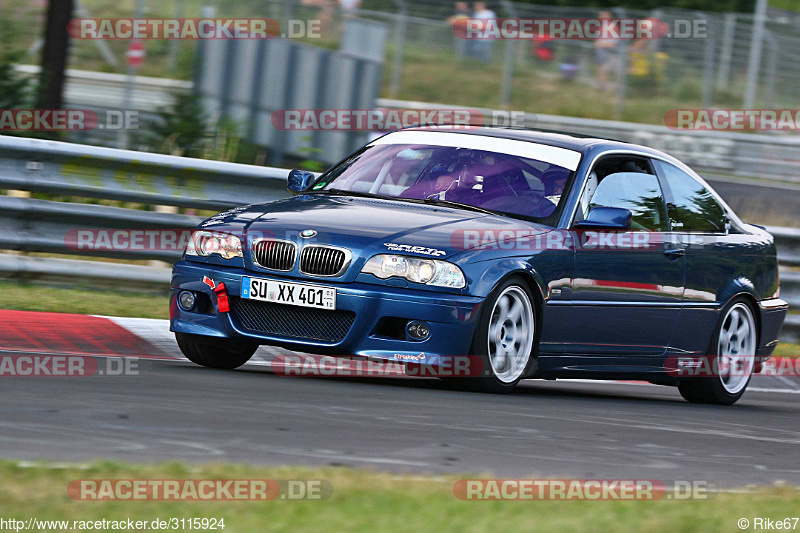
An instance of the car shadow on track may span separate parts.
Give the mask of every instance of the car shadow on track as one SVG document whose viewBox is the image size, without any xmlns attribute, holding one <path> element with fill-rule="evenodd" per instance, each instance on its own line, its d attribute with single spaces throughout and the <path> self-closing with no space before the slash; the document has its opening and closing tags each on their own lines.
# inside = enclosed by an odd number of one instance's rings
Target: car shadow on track
<svg viewBox="0 0 800 533">
<path fill-rule="evenodd" d="M 251 376 L 263 379 L 268 377 L 285 381 L 298 380 L 303 383 L 326 382 L 350 386 L 365 385 L 423 391 L 435 391 L 457 395 L 462 398 L 474 398 L 486 402 L 518 401 L 529 398 L 548 399 L 571 402 L 595 401 L 599 400 L 635 402 L 630 405 L 680 405 L 697 413 L 722 410 L 741 413 L 745 410 L 752 412 L 774 413 L 783 410 L 796 412 L 797 408 L 795 403 L 781 405 L 776 401 L 769 401 L 770 405 L 752 403 L 752 396 L 747 395 L 732 409 L 725 406 L 691 404 L 682 399 L 676 388 L 638 383 L 612 382 L 594 382 L 576 383 L 568 381 L 536 380 L 524 380 L 511 394 L 501 395 L 471 391 L 455 382 L 448 382 L 435 378 L 412 377 L 399 375 L 395 377 L 321 376 L 288 376 L 277 374 L 267 365 L 255 365 L 249 364 L 232 371 L 207 369 L 189 363 L 186 367 L 201 372 L 217 372 L 229 375 Z"/>
<path fill-rule="evenodd" d="M 233 372 L 256 375 L 268 375 L 283 380 L 299 380 L 305 383 L 316 381 L 356 385 L 356 384 L 430 391 L 438 391 L 495 401 L 503 398 L 516 399 L 535 397 L 542 397 L 578 400 L 595 399 L 618 400 L 633 400 L 643 402 L 670 403 L 686 403 L 678 394 L 677 389 L 654 386 L 650 387 L 636 386 L 629 391 L 620 389 L 627 385 L 617 383 L 609 385 L 616 390 L 596 390 L 597 384 L 589 384 L 596 389 L 580 389 L 575 383 L 559 383 L 555 381 L 533 380 L 525 380 L 511 393 L 504 395 L 478 392 L 461 385 L 456 381 L 446 381 L 435 378 L 425 378 L 404 376 L 390 377 L 328 376 L 287 376 L 275 373 L 267 366 L 246 365 Z M 674 394 L 673 398 L 660 396 L 664 394 Z M 654 392 L 660 395 L 655 397 Z"/>
</svg>

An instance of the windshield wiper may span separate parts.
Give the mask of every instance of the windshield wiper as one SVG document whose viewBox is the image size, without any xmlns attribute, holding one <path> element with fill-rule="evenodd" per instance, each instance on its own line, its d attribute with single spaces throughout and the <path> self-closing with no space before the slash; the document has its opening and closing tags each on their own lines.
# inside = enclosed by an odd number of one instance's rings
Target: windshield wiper
<svg viewBox="0 0 800 533">
<path fill-rule="evenodd" d="M 325 194 L 349 196 L 380 199 L 414 203 L 421 203 L 438 206 L 450 207 L 493 215 L 498 215 L 498 212 L 493 211 L 468 204 L 434 198 L 419 199 L 387 196 L 371 193 L 338 189 L 322 189 L 315 191 L 311 191 L 303 194 Z"/>
<path fill-rule="evenodd" d="M 423 200 L 424 203 L 432 205 L 450 207 L 472 211 L 493 215 L 498 215 L 498 213 L 487 209 L 463 203 L 440 199 L 438 198 L 429 197 Z"/>
</svg>

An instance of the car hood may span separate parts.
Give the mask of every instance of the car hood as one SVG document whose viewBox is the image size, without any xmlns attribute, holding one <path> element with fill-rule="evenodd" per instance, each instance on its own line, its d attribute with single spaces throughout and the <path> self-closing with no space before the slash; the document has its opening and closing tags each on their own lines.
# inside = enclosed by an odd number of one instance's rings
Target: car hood
<svg viewBox="0 0 800 533">
<path fill-rule="evenodd" d="M 258 238 L 273 238 L 293 241 L 302 244 L 328 244 L 350 249 L 355 255 L 368 256 L 387 251 L 442 258 L 449 258 L 467 249 L 472 249 L 482 241 L 504 231 L 524 231 L 529 234 L 543 232 L 550 228 L 515 219 L 454 208 L 419 204 L 401 201 L 342 196 L 314 195 L 302 195 L 286 200 L 237 208 L 206 220 L 200 228 L 246 235 L 249 243 Z M 307 229 L 317 233 L 312 237 L 300 236 Z"/>
</svg>

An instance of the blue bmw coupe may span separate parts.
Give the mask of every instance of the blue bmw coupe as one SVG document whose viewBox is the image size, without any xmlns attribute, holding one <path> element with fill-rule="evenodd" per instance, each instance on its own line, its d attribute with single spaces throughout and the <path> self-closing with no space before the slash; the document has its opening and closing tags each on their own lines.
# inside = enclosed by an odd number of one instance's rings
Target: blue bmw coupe
<svg viewBox="0 0 800 533">
<path fill-rule="evenodd" d="M 312 353 L 406 362 L 437 368 L 465 356 L 482 361 L 482 371 L 461 380 L 470 387 L 492 392 L 510 392 L 522 378 L 574 378 L 642 380 L 675 387 L 691 402 L 732 404 L 742 396 L 752 376 L 773 352 L 788 306 L 780 297 L 776 249 L 771 235 L 762 228 L 742 222 L 697 174 L 673 157 L 645 147 L 608 140 L 512 129 L 420 127 L 390 133 L 372 141 L 318 177 L 306 171 L 291 171 L 287 184 L 294 198 L 237 208 L 204 221 L 193 234 L 182 259 L 174 265 L 171 287 L 170 325 L 185 356 L 200 365 L 230 369 L 244 364 L 261 344 Z M 714 372 L 691 373 L 711 358 Z"/>
</svg>

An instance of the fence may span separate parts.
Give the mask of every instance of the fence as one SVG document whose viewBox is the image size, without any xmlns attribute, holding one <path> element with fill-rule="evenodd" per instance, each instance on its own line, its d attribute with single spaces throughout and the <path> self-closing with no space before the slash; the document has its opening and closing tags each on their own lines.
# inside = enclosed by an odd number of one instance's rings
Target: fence
<svg viewBox="0 0 800 533">
<path fill-rule="evenodd" d="M 598 90 L 598 70 L 593 41 L 557 40 L 545 45 L 553 48 L 553 58 L 547 61 L 536 54 L 542 43 L 527 40 L 494 42 L 493 59 L 484 63 L 465 52 L 447 20 L 454 12 L 450 0 L 366 0 L 356 13 L 359 17 L 385 23 L 390 29 L 383 95 L 394 98 L 447 101 L 457 105 L 499 106 L 535 112 L 552 109 L 558 114 L 660 123 L 666 111 L 678 107 L 702 108 L 715 107 L 793 107 L 800 93 L 800 16 L 772 9 L 766 15 L 762 32 L 751 13 L 717 13 L 671 9 L 614 11 L 614 17 L 656 18 L 673 25 L 677 20 L 702 23 L 706 37 L 666 38 L 640 43 L 621 43 L 616 53 L 609 91 Z M 323 40 L 306 40 L 332 49 L 338 46 L 343 17 L 332 0 L 206 0 L 201 2 L 170 0 L 148 6 L 148 17 L 200 17 L 208 5 L 220 16 L 261 17 L 323 20 L 330 30 Z M 173 76 L 176 69 L 189 78 L 192 70 L 191 58 L 196 42 L 146 42 L 148 56 L 142 71 Z M 597 18 L 599 9 L 538 5 L 498 0 L 487 2 L 499 17 L 552 18 Z M 105 64 L 120 73 L 124 68 L 122 58 L 127 42 L 74 42 L 75 61 Z M 33 3 L 24 14 L 2 12 L 7 18 L 24 20 L 25 32 L 17 37 L 21 46 L 30 46 L 30 58 L 38 48 L 28 41 L 42 34 L 42 4 Z M 95 12 L 81 16 L 132 16 L 118 4 L 109 0 L 90 5 Z M 574 75 L 568 75 L 567 65 L 578 68 Z"/>
<path fill-rule="evenodd" d="M 438 93 L 455 104 L 509 107 L 536 112 L 553 104 L 575 110 L 565 114 L 661 122 L 666 111 L 678 107 L 703 108 L 718 107 L 751 108 L 793 107 L 800 92 L 800 23 L 797 16 L 774 9 L 765 15 L 762 27 L 753 13 L 718 13 L 662 8 L 649 11 L 612 9 L 615 18 L 658 18 L 672 31 L 685 27 L 699 30 L 687 38 L 677 34 L 659 39 L 619 42 L 611 54 L 608 67 L 610 78 L 608 87 L 600 87 L 594 44 L 592 40 L 509 40 L 493 42 L 491 58 L 483 63 L 455 36 L 448 18 L 454 15 L 452 2 L 420 0 L 380 0 L 364 4 L 370 8 L 357 10 L 358 16 L 383 22 L 392 27 L 389 70 L 383 93 L 393 98 L 419 98 L 424 93 Z M 597 18 L 599 9 L 515 3 L 507 0 L 487 2 L 499 18 L 570 19 Z M 238 8 L 251 13 L 269 12 L 281 17 L 315 18 L 326 16 L 324 7 L 310 7 L 316 3 L 269 0 L 262 6 L 240 0 Z M 549 48 L 551 59 L 539 54 L 541 47 Z M 574 100 L 589 100 L 582 102 L 563 101 L 566 93 Z M 471 82 L 480 89 L 474 91 L 466 82 Z M 220 2 L 220 10 L 229 4 Z"/>
</svg>

